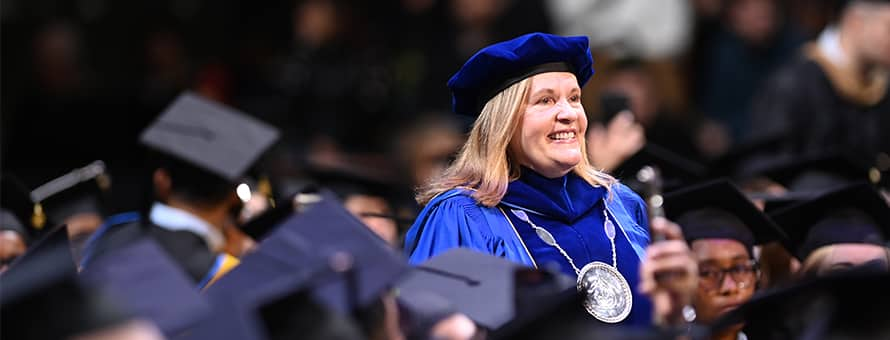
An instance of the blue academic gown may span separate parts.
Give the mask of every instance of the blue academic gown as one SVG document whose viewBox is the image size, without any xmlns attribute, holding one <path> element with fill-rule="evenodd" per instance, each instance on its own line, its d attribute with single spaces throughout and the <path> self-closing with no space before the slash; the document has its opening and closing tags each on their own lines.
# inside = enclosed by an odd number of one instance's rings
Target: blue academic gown
<svg viewBox="0 0 890 340">
<path fill-rule="evenodd" d="M 612 185 L 611 194 L 603 187 L 594 187 L 573 173 L 554 179 L 545 178 L 528 169 L 523 169 L 521 177 L 509 184 L 507 192 L 497 207 L 484 207 L 471 197 L 472 189 L 455 188 L 439 195 L 425 207 L 406 235 L 405 250 L 411 264 L 418 264 L 451 248 L 458 247 L 469 248 L 499 256 L 534 267 L 555 265 L 572 277 L 577 277 L 573 268 L 557 249 L 543 242 L 529 224 L 519 219 L 511 211 L 515 209 L 523 210 L 536 225 L 548 230 L 580 269 L 586 264 L 595 261 L 612 264 L 611 244 L 603 229 L 604 210 L 617 228 L 615 239 L 618 269 L 627 280 L 634 293 L 632 313 L 621 323 L 628 325 L 649 325 L 651 321 L 651 304 L 647 297 L 637 292 L 639 269 L 649 237 L 645 205 L 641 198 L 624 185 Z"/>
</svg>

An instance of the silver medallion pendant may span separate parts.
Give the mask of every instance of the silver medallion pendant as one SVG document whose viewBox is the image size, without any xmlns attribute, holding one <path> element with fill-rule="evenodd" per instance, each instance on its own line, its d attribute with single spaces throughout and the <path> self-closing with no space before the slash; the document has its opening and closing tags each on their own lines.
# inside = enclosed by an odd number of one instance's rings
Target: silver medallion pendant
<svg viewBox="0 0 890 340">
<path fill-rule="evenodd" d="M 628 283 L 619 271 L 614 267 L 602 262 L 595 261 L 584 266 L 578 275 L 577 284 L 577 289 L 586 295 L 584 306 L 587 311 L 598 320 L 608 323 L 616 323 L 625 319 L 630 313 L 633 301 L 632 292 Z"/>
</svg>

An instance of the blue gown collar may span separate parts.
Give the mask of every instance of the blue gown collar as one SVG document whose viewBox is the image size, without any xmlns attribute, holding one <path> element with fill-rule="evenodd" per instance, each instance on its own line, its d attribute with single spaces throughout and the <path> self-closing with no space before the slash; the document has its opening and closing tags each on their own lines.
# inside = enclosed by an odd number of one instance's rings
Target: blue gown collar
<svg viewBox="0 0 890 340">
<path fill-rule="evenodd" d="M 505 205 L 538 214 L 570 224 L 586 214 L 590 209 L 594 208 L 606 193 L 606 189 L 602 187 L 594 187 L 573 172 L 558 178 L 547 178 L 527 168 L 523 167 L 520 174 L 520 178 L 511 182 L 508 186 L 507 191 L 501 202 Z"/>
</svg>

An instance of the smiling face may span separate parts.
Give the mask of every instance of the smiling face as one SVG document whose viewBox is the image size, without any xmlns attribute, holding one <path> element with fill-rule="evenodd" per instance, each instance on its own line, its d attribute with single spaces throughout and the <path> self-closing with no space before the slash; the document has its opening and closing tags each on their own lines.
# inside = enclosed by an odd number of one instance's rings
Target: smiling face
<svg viewBox="0 0 890 340">
<path fill-rule="evenodd" d="M 532 76 L 528 97 L 523 109 L 520 125 L 510 143 L 511 155 L 521 164 L 548 178 L 555 178 L 565 175 L 582 160 L 583 155 L 581 147 L 587 126 L 587 120 L 581 101 L 581 90 L 574 74 L 567 72 L 549 72 Z"/>
</svg>

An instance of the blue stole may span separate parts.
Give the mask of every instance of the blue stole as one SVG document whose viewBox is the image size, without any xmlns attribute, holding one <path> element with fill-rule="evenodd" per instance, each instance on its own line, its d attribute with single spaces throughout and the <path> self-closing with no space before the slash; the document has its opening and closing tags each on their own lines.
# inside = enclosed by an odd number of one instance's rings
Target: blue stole
<svg viewBox="0 0 890 340">
<path fill-rule="evenodd" d="M 609 192 L 603 187 L 594 187 L 573 173 L 561 178 L 551 179 L 539 175 L 524 168 L 520 179 L 510 183 L 508 190 L 501 203 L 511 224 L 518 232 L 539 267 L 545 266 L 558 268 L 571 277 L 577 276 L 573 267 L 557 248 L 543 242 L 529 223 L 524 222 L 511 212 L 515 209 L 525 211 L 529 219 L 539 227 L 546 229 L 571 258 L 578 269 L 582 269 L 587 263 L 598 261 L 609 265 L 613 264 L 612 246 L 603 228 L 605 215 L 616 225 L 615 248 L 617 267 L 634 291 L 632 312 L 623 324 L 645 325 L 651 323 L 651 306 L 646 296 L 635 292 L 640 280 L 639 275 L 640 258 L 634 245 L 626 229 L 640 227 L 623 208 L 607 204 Z"/>
</svg>

